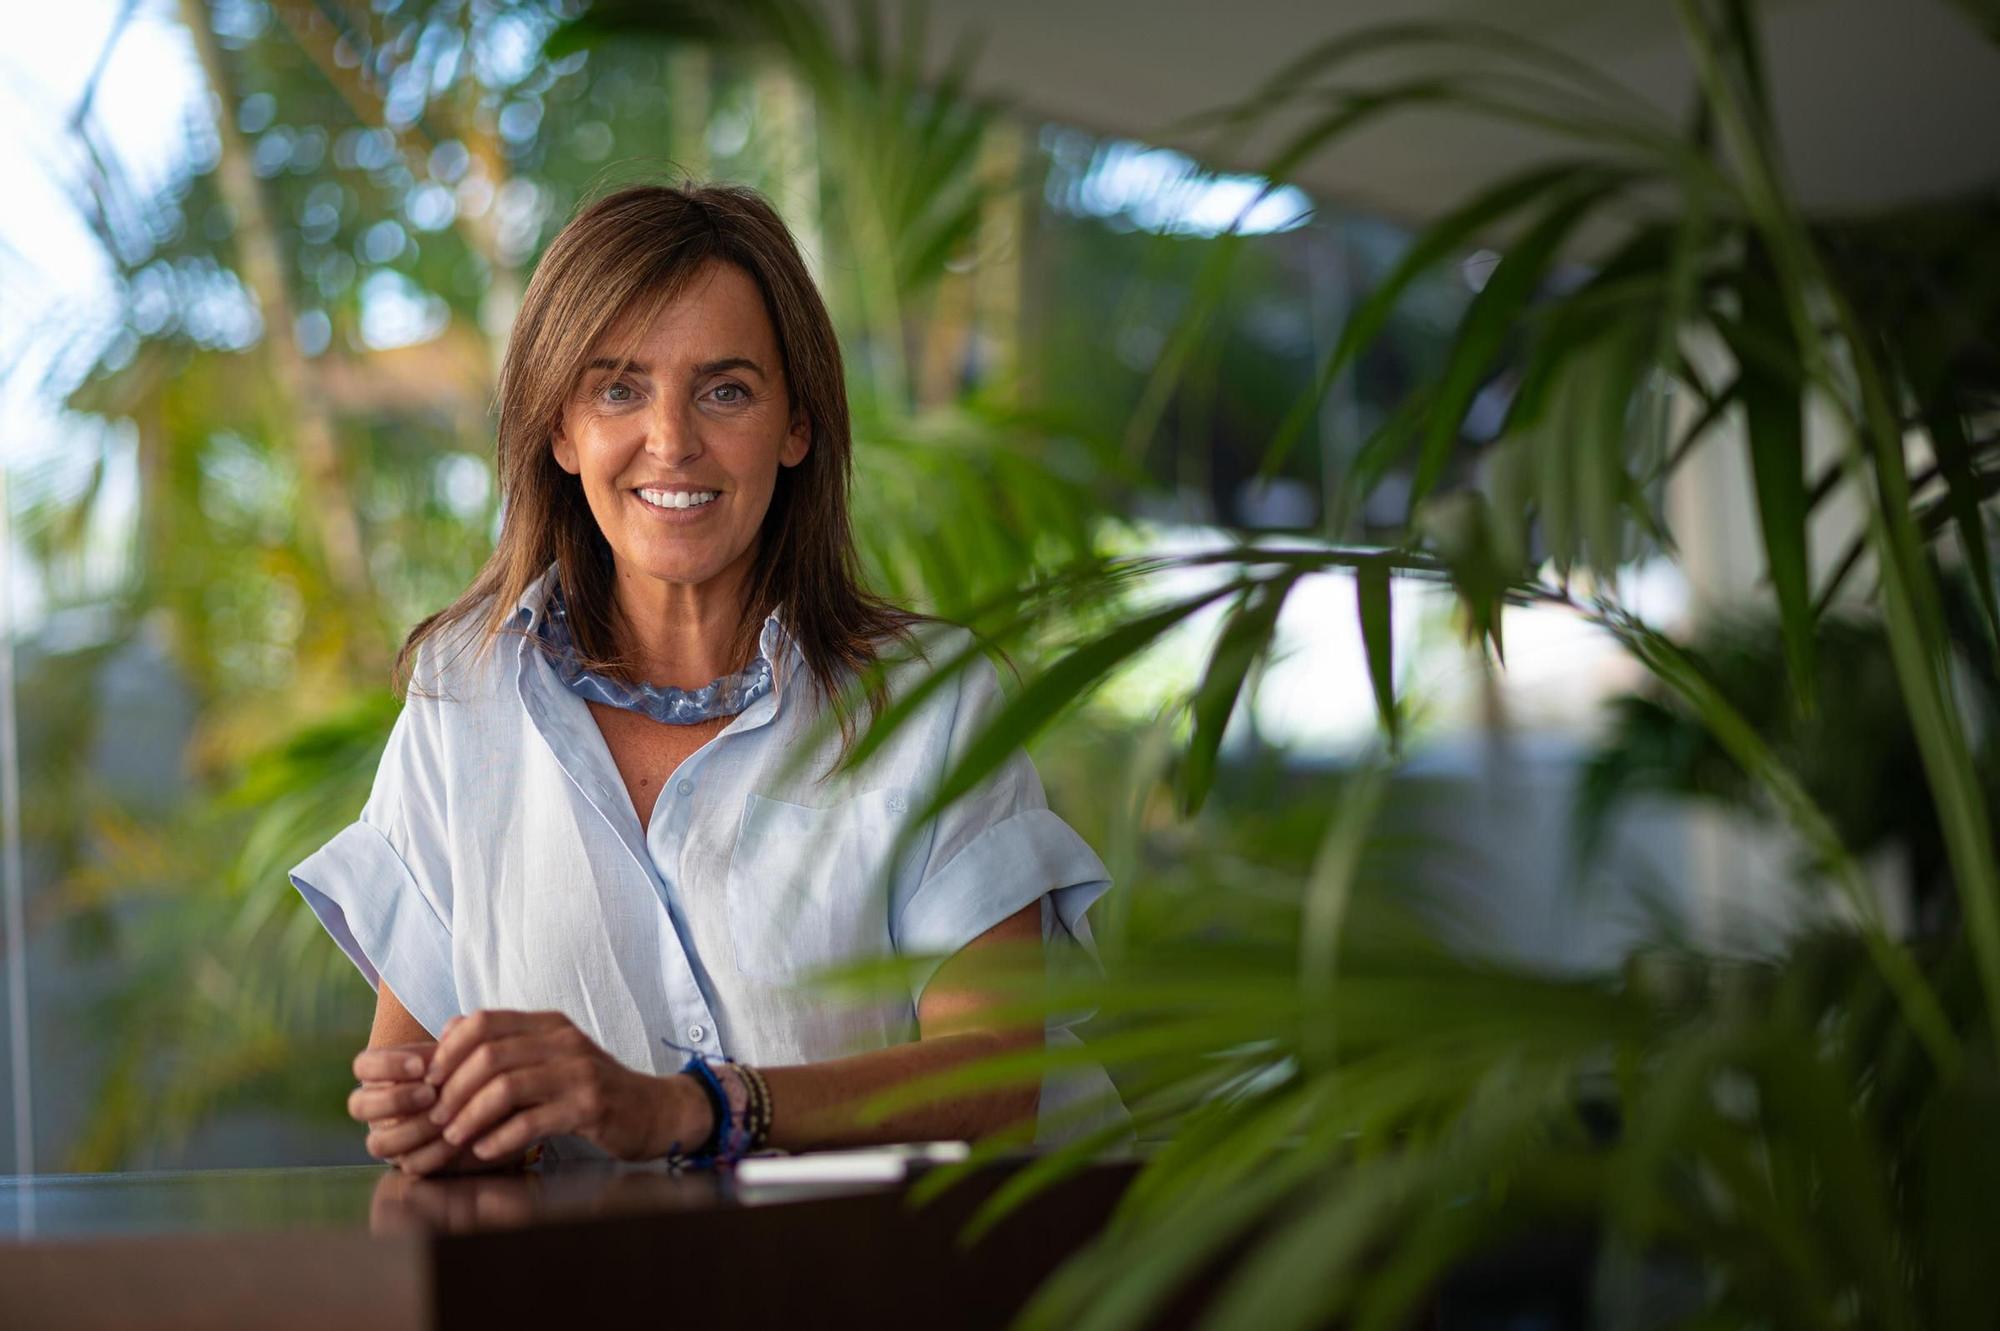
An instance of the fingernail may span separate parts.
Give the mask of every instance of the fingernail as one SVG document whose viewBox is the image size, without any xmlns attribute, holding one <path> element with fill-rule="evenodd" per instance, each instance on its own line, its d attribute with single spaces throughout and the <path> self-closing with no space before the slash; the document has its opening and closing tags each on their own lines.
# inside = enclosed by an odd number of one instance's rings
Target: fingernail
<svg viewBox="0 0 2000 1331">
<path fill-rule="evenodd" d="M 437 1093 L 434 1087 L 426 1083 L 419 1086 L 414 1093 L 415 1102 L 419 1108 L 433 1103 Z"/>
<path fill-rule="evenodd" d="M 446 1130 L 443 1135 L 445 1140 L 455 1146 L 460 1144 L 465 1132 L 460 1128 L 455 1126 Z"/>
<path fill-rule="evenodd" d="M 490 1158 L 495 1152 L 491 1144 L 483 1141 L 472 1147 L 474 1155 L 482 1159 Z"/>
<path fill-rule="evenodd" d="M 434 1085 L 441 1083 L 444 1078 L 443 1069 L 437 1065 L 433 1065 L 424 1078 L 429 1082 Z"/>
<path fill-rule="evenodd" d="M 422 1059 L 411 1057 L 404 1060 L 404 1072 L 406 1076 L 414 1077 L 424 1074 L 424 1065 Z"/>
<path fill-rule="evenodd" d="M 451 1116 L 446 1107 L 441 1104 L 430 1113 L 430 1121 L 435 1124 L 442 1124 L 447 1122 Z"/>
</svg>

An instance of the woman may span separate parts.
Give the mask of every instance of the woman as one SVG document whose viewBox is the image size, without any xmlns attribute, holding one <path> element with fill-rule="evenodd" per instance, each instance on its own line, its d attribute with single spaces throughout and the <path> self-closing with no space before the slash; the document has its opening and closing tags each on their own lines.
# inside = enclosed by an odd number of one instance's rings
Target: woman
<svg viewBox="0 0 2000 1331">
<path fill-rule="evenodd" d="M 983 661 L 929 695 L 862 771 L 841 763 L 859 726 L 917 677 L 908 661 L 920 623 L 860 587 L 846 508 L 851 445 L 839 350 L 826 312 L 783 222 L 746 189 L 638 187 L 590 204 L 554 239 L 525 294 L 500 372 L 498 457 L 506 514 L 496 551 L 463 597 L 412 631 L 397 666 L 409 689 L 362 817 L 293 871 L 292 882 L 379 994 L 351 1105 L 372 1154 L 416 1175 L 520 1163 L 548 1140 L 562 1153 L 730 1158 L 749 1150 L 983 1135 L 1036 1120 L 1041 1138 L 1120 1126 L 1124 1110 L 1095 1065 L 1034 1085 L 937 1098 L 870 1125 L 850 1110 L 877 1092 L 1019 1044 L 1077 1042 L 1061 1022 L 1025 1029 L 996 1021 L 981 963 L 1026 945 L 1092 953 L 1084 909 L 1109 886 L 1100 860 L 1047 806 L 1024 753 L 923 829 L 909 823 L 997 706 L 996 675 Z M 816 969 L 880 954 L 944 959 L 913 970 L 908 1000 L 839 1004 L 802 983 Z M 925 649 L 938 658 L 961 649 L 963 634 Z"/>
</svg>

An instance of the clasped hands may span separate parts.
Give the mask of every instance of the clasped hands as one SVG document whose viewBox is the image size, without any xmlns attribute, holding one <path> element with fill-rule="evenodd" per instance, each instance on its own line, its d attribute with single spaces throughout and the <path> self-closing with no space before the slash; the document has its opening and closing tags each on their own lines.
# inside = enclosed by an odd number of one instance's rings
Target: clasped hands
<svg viewBox="0 0 2000 1331">
<path fill-rule="evenodd" d="M 438 1040 L 367 1049 L 356 1055 L 352 1067 L 361 1085 L 349 1096 L 349 1115 L 367 1126 L 368 1153 L 412 1175 L 476 1172 L 519 1165 L 527 1149 L 549 1135 L 579 1135 L 619 1159 L 644 1160 L 695 1148 L 712 1130 L 711 1112 L 703 1090 L 685 1075 L 654 1076 L 622 1066 L 559 1012 L 482 1011 L 450 1019 Z"/>
</svg>

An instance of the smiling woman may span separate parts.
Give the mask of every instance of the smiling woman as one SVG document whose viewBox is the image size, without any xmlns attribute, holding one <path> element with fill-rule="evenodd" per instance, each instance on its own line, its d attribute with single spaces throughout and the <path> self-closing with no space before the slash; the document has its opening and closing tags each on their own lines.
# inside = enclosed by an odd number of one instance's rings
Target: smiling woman
<svg viewBox="0 0 2000 1331">
<path fill-rule="evenodd" d="M 855 1106 L 880 1092 L 1025 1043 L 1078 1044 L 1065 1024 L 998 1020 L 994 962 L 1041 967 L 1047 948 L 1092 948 L 1085 910 L 1108 886 L 1101 861 L 1047 806 L 1024 753 L 927 824 L 912 821 L 998 705 L 997 675 L 983 662 L 931 694 L 862 769 L 848 765 L 856 691 L 875 714 L 919 677 L 923 655 L 957 656 L 966 639 L 879 600 L 861 586 L 847 518 L 851 442 L 838 345 L 791 237 L 763 199 L 743 189 L 640 187 L 587 206 L 553 242 L 528 289 L 502 366 L 498 455 L 507 512 L 495 553 L 463 597 L 413 630 L 398 663 L 409 692 L 361 818 L 292 872 L 293 883 L 378 992 L 377 1019 L 349 1106 L 375 1155 L 416 1174 L 518 1163 L 546 1141 L 561 1154 L 732 1159 L 752 1150 L 1031 1131 L 1042 1140 L 1119 1127 L 1125 1114 L 1101 1069 L 1082 1059 L 1034 1084 L 930 1098 L 882 1121 L 863 1121 Z M 890 955 L 912 957 L 907 996 L 839 1002 L 806 981 L 824 967 Z"/>
</svg>

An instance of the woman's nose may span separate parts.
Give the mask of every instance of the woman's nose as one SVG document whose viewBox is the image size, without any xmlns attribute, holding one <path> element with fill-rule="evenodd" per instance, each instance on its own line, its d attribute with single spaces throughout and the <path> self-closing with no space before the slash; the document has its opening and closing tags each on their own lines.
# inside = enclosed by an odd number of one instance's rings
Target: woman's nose
<svg viewBox="0 0 2000 1331">
<path fill-rule="evenodd" d="M 663 403 L 648 418 L 645 445 L 647 452 L 666 465 L 676 467 L 685 465 L 700 457 L 704 450 L 700 435 L 699 424 L 691 413 Z"/>
</svg>

